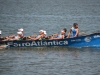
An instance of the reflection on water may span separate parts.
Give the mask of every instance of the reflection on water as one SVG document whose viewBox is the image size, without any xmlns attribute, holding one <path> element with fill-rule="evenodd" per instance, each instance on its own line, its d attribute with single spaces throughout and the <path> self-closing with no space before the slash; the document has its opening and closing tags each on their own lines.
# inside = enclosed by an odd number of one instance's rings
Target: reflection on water
<svg viewBox="0 0 100 75">
<path fill-rule="evenodd" d="M 0 50 L 0 75 L 31 75 L 35 74 L 36 75 L 66 75 L 66 74 L 71 75 L 99 75 L 100 73 L 100 67 L 97 65 L 100 65 L 100 49 L 92 48 L 85 48 L 79 49 L 75 48 L 59 47 L 49 47 L 47 48 L 35 48 L 15 49 L 12 50 L 8 49 L 4 50 Z"/>
</svg>

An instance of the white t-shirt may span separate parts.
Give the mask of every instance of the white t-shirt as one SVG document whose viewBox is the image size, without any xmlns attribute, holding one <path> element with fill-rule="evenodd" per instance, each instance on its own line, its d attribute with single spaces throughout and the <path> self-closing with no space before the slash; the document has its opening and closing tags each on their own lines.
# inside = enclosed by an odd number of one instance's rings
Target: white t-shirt
<svg viewBox="0 0 100 75">
<path fill-rule="evenodd" d="M 19 39 L 19 37 L 17 36 L 15 36 L 15 39 Z"/>
<path fill-rule="evenodd" d="M 2 31 L 0 29 L 0 34 L 2 34 Z"/>
</svg>

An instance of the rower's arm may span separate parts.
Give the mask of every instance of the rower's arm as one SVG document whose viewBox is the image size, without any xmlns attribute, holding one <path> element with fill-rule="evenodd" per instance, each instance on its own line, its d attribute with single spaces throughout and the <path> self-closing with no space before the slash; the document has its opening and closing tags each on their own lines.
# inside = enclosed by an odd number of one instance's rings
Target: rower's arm
<svg viewBox="0 0 100 75">
<path fill-rule="evenodd" d="M 70 35 L 72 31 L 71 27 L 70 30 L 68 34 L 67 38 L 70 38 Z"/>
<path fill-rule="evenodd" d="M 63 35 L 59 38 L 54 38 L 50 40 L 57 40 L 64 39 L 64 35 Z"/>
<path fill-rule="evenodd" d="M 78 28 L 74 37 L 77 37 L 79 33 L 79 29 Z"/>
<path fill-rule="evenodd" d="M 43 36 L 39 36 L 36 38 L 31 39 L 33 38 L 30 39 L 32 40 L 38 40 Z"/>
</svg>

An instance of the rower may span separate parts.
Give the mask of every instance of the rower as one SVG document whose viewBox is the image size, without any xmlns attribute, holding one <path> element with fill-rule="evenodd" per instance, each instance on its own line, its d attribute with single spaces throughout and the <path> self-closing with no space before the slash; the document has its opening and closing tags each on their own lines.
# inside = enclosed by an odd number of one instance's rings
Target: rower
<svg viewBox="0 0 100 75">
<path fill-rule="evenodd" d="M 60 34 L 56 33 L 58 34 L 53 34 L 53 35 L 48 37 L 49 39 L 53 38 L 57 38 Z M 64 31 L 64 38 L 68 37 L 66 35 L 67 29 L 65 28 L 61 30 Z"/>
<path fill-rule="evenodd" d="M 0 39 L 1 37 L 2 31 L 0 29 Z"/>
<path fill-rule="evenodd" d="M 6 37 L 2 37 L 2 31 L 0 29 L 0 41 L 2 41 L 6 39 Z"/>
<path fill-rule="evenodd" d="M 50 40 L 57 40 L 64 39 L 65 35 L 65 31 L 63 30 L 61 30 L 61 32 L 57 37 L 53 36 Z"/>
<path fill-rule="evenodd" d="M 2 41 L 11 41 L 15 40 L 15 35 L 11 35 L 9 36 L 4 37 L 3 36 Z"/>
<path fill-rule="evenodd" d="M 10 41 L 19 40 L 23 40 L 23 36 L 21 35 L 24 33 L 20 32 L 17 32 L 17 36 L 13 35 L 12 35 L 5 37 L 5 39 L 1 41 Z"/>
<path fill-rule="evenodd" d="M 22 34 L 24 33 L 20 32 L 17 32 L 17 37 L 16 35 L 14 40 L 22 40 L 23 39 L 23 35 Z"/>
<path fill-rule="evenodd" d="M 43 33 L 44 31 L 43 39 L 48 39 L 47 33 L 44 29 Z"/>
<path fill-rule="evenodd" d="M 1 36 L 2 35 L 2 31 L 0 30 L 0 41 L 4 40 L 4 37 Z"/>
<path fill-rule="evenodd" d="M 22 32 L 22 36 L 24 37 L 24 30 L 25 29 L 22 28 L 18 29 L 18 32 Z"/>
<path fill-rule="evenodd" d="M 70 28 L 70 30 L 68 34 L 67 38 L 70 38 L 71 32 L 72 34 L 71 38 L 78 37 L 79 33 L 79 31 L 78 24 L 76 23 L 74 23 L 72 28 Z"/>
<path fill-rule="evenodd" d="M 40 30 L 39 33 L 41 33 L 37 36 L 33 38 L 32 37 L 29 39 L 34 40 L 42 40 L 44 36 L 44 30 Z"/>
<path fill-rule="evenodd" d="M 64 38 L 68 37 L 67 36 L 66 34 L 67 30 L 66 28 L 63 29 L 65 33 L 64 35 L 65 37 Z"/>
</svg>

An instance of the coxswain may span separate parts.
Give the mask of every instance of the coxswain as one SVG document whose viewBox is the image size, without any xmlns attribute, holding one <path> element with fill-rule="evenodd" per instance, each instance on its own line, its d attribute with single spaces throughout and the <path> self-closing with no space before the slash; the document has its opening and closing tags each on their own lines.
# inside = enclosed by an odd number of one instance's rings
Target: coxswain
<svg viewBox="0 0 100 75">
<path fill-rule="evenodd" d="M 67 38 L 69 38 L 72 37 L 70 38 L 78 37 L 79 33 L 79 31 L 78 24 L 76 23 L 74 23 L 72 28 L 70 28 L 70 30 L 68 34 Z M 71 34 L 72 32 L 72 36 Z"/>
</svg>

